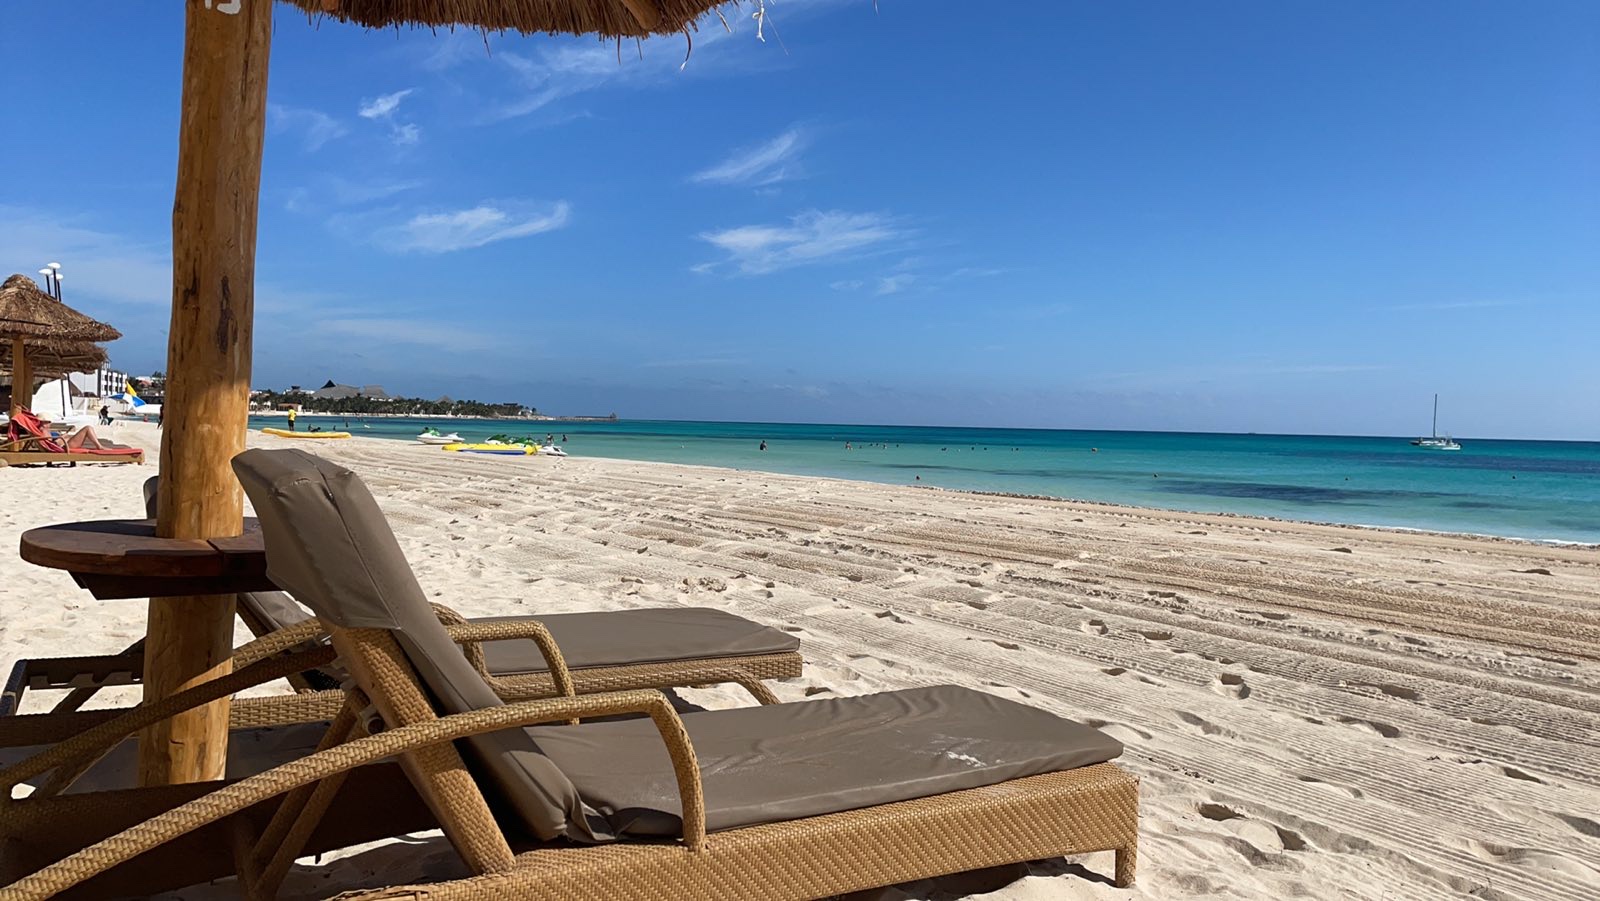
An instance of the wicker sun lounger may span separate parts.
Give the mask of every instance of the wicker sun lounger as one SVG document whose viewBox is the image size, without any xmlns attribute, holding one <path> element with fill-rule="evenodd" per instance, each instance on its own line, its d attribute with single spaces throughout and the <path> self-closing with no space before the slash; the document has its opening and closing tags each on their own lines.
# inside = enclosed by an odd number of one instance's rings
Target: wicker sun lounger
<svg viewBox="0 0 1600 901">
<path fill-rule="evenodd" d="M 237 871 L 249 897 L 272 897 L 291 859 L 327 845 L 349 813 L 343 791 L 370 791 L 398 766 L 475 876 L 442 883 L 372 889 L 369 898 L 809 898 L 1006 863 L 1104 850 L 1116 851 L 1116 884 L 1132 883 L 1137 841 L 1137 781 L 1112 763 L 1122 746 L 1095 730 L 1013 702 L 950 686 L 680 716 L 659 692 L 635 691 L 501 703 L 433 614 L 372 498 L 354 475 L 304 452 L 252 450 L 234 461 L 266 531 L 271 576 L 316 609 L 352 679 L 349 701 L 317 753 L 211 792 L 120 832 L 99 828 L 76 839 L 98 843 L 44 867 L 30 835 L 0 816 L 9 875 L 26 875 L 0 890 L 0 900 L 41 898 L 99 876 L 98 890 L 125 887 L 119 876 L 130 867 L 148 879 L 151 852 L 171 862 L 166 880 L 215 875 L 219 849 L 181 863 L 161 852 L 198 834 L 232 836 Z M 614 714 L 636 714 L 632 719 L 540 726 Z M 565 672 L 558 652 L 550 668 Z"/>
<path fill-rule="evenodd" d="M 738 683 L 764 704 L 776 701 L 763 680 L 799 677 L 803 666 L 798 637 L 713 608 L 651 608 L 604 612 L 465 618 L 443 604 L 433 604 L 439 618 L 450 625 L 470 626 L 482 645 L 469 645 L 469 652 L 504 701 L 555 695 L 556 687 L 535 633 L 542 628 L 561 649 L 577 693 Z M 71 689 L 51 712 L 60 713 L 79 709 L 103 687 L 134 685 L 142 680 L 143 640 L 115 655 L 17 660 L 0 696 L 0 719 L 17 713 L 26 690 Z M 284 592 L 240 592 L 236 597 L 237 613 L 258 639 L 305 623 L 312 616 Z M 335 661 L 321 667 L 286 677 L 303 694 L 338 690 L 348 673 Z M 145 512 L 153 520 L 159 476 L 153 476 L 144 483 Z M 323 717 L 333 716 L 342 700 L 336 694 L 324 697 Z"/>
<path fill-rule="evenodd" d="M 713 608 L 652 608 L 618 611 L 466 618 L 437 602 L 435 608 L 442 620 L 456 625 L 469 624 L 486 634 L 505 634 L 506 640 L 483 638 L 481 663 L 502 699 L 526 699 L 549 696 L 556 691 L 544 656 L 534 640 L 519 634 L 531 621 L 542 625 L 561 649 L 578 693 L 738 682 L 764 703 L 774 700 L 760 681 L 800 677 L 803 665 L 798 637 Z M 285 592 L 250 592 L 237 595 L 237 613 L 257 638 L 302 623 L 312 615 Z M 300 691 L 337 688 L 348 674 L 336 664 L 290 679 Z M 146 479 L 143 488 L 147 516 L 155 518 L 159 475 Z"/>
<path fill-rule="evenodd" d="M 394 757 L 474 876 L 449 882 L 370 889 L 368 898 L 809 898 L 1012 862 L 1096 851 L 1116 851 L 1116 884 L 1132 883 L 1137 843 L 1137 780 L 1112 763 L 1122 746 L 1095 730 L 1013 702 L 950 686 L 761 707 L 678 714 L 662 694 L 639 691 L 502 703 L 432 614 L 376 504 L 354 474 L 301 451 L 251 450 L 234 463 L 264 525 L 271 576 L 315 609 L 354 682 L 341 733 L 361 709 L 371 710 L 370 734 L 219 789 L 21 878 L 0 892 L 0 899 L 44 897 L 172 842 L 288 795 L 265 834 L 236 830 L 237 869 L 251 897 L 272 896 L 289 860 L 310 849 L 304 834 L 339 813 L 336 791 L 373 773 L 366 765 Z M 614 714 L 641 714 L 648 718 L 540 726 Z"/>
</svg>

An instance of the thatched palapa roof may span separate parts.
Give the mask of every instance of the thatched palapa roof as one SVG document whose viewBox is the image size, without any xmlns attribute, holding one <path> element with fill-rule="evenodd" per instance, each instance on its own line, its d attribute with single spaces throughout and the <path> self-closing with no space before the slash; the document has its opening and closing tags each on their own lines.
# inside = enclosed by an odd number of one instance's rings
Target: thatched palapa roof
<svg viewBox="0 0 1600 901">
<path fill-rule="evenodd" d="M 40 344 L 30 344 L 25 351 L 31 376 L 42 378 L 57 378 L 73 372 L 90 372 L 105 366 L 108 361 L 106 351 L 97 345 L 81 342 L 48 342 Z M 12 349 L 9 344 L 0 345 L 0 370 L 10 373 L 13 369 Z"/>
<path fill-rule="evenodd" d="M 0 339 L 7 340 L 20 336 L 31 345 L 41 340 L 91 342 L 117 340 L 122 334 L 111 326 L 84 315 L 52 297 L 25 275 L 14 274 L 0 284 Z"/>
<path fill-rule="evenodd" d="M 684 33 L 693 27 L 696 19 L 717 6 L 728 5 L 728 0 L 283 0 L 312 14 L 376 28 L 404 25 L 433 28 L 463 26 L 492 31 L 516 31 L 524 33 L 596 34 L 604 38 L 642 37 L 654 34 Z"/>
</svg>

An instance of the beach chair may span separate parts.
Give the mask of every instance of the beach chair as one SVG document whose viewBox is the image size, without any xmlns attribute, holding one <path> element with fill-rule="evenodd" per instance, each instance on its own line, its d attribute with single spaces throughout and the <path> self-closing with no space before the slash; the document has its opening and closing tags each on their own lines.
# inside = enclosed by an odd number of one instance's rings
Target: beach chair
<svg viewBox="0 0 1600 901">
<path fill-rule="evenodd" d="M 130 708 L 0 717 L 0 753 L 8 763 L 0 772 L 0 884 L 9 882 L 193 800 L 210 797 L 239 778 L 264 772 L 336 745 L 359 728 L 353 705 L 342 703 L 330 724 L 320 695 L 293 695 L 235 699 L 231 706 L 227 779 L 209 782 L 144 788 L 135 787 L 132 762 L 138 730 L 171 715 L 334 659 L 333 648 L 312 642 L 323 633 L 314 620 L 298 628 L 251 642 L 234 655 L 234 672 L 151 704 Z M 242 836 L 273 836 L 278 800 L 232 809 L 227 817 L 184 833 L 100 878 L 88 879 L 60 896 L 81 898 L 136 897 L 234 874 L 239 865 L 236 847 Z M 436 820 L 391 761 L 361 768 L 325 790 L 335 803 L 319 822 L 301 827 L 310 833 L 304 847 L 308 854 L 436 827 Z M 0 898 L 16 896 L 8 888 L 0 888 Z M 19 785 L 33 790 L 19 798 Z"/>
<path fill-rule="evenodd" d="M 776 701 L 761 681 L 799 677 L 803 666 L 798 637 L 713 608 L 650 608 L 616 611 L 466 618 L 444 604 L 432 604 L 442 622 L 519 636 L 468 646 L 469 655 L 503 699 L 524 699 L 554 695 L 556 687 L 545 658 L 535 640 L 519 634 L 537 622 L 560 648 L 578 693 L 685 686 L 729 682 L 740 684 L 764 704 Z M 240 592 L 235 606 L 239 616 L 257 638 L 301 624 L 312 615 L 284 592 Z M 349 675 L 336 663 L 291 679 L 298 691 L 336 689 Z M 143 486 L 147 517 L 155 518 L 159 476 L 152 476 Z"/>
<path fill-rule="evenodd" d="M 394 757 L 473 875 L 441 883 L 372 888 L 358 897 L 447 899 L 812 898 L 995 865 L 1097 851 L 1116 852 L 1115 884 L 1133 882 L 1137 840 L 1137 780 L 1114 764 L 1122 745 L 1096 730 L 1014 702 L 951 686 L 679 715 L 661 693 L 634 691 L 503 703 L 454 645 L 449 628 L 438 623 L 372 496 L 352 473 L 302 451 L 251 450 L 233 462 L 265 528 L 270 574 L 318 613 L 352 678 L 345 728 L 370 733 L 222 788 L 114 835 L 12 882 L 0 898 L 42 898 L 291 793 L 265 834 L 236 829 L 237 871 L 250 897 L 271 897 L 290 859 L 310 849 L 302 836 L 338 812 L 334 793 L 370 765 Z M 625 714 L 634 718 L 572 724 L 571 720 Z M 6 835 L 5 850 L 28 837 Z"/>
<path fill-rule="evenodd" d="M 660 608 L 584 613 L 465 618 L 445 605 L 432 605 L 441 622 L 474 628 L 475 634 L 508 636 L 463 645 L 470 659 L 505 701 L 556 695 L 557 685 L 538 642 L 546 639 L 560 646 L 576 693 L 733 683 L 739 684 L 762 704 L 777 701 L 763 680 L 800 677 L 803 665 L 796 636 L 713 608 Z M 77 711 L 103 687 L 137 685 L 142 679 L 143 640 L 114 655 L 23 659 L 16 662 L 0 696 L 0 718 L 17 714 L 26 691 L 67 690 L 50 713 Z M 238 616 L 258 639 L 304 624 L 312 615 L 284 592 L 240 592 L 235 598 Z M 320 717 L 336 714 L 342 697 L 335 691 L 349 675 L 337 661 L 286 676 L 297 692 L 320 695 Z M 142 486 L 147 517 L 155 518 L 159 476 L 151 476 Z"/>
<path fill-rule="evenodd" d="M 70 435 L 59 436 L 51 431 L 43 421 L 29 411 L 19 409 L 7 424 L 6 440 L 0 443 L 0 461 L 12 465 L 67 463 L 144 463 L 144 450 L 96 438 L 90 427 L 85 427 Z"/>
</svg>

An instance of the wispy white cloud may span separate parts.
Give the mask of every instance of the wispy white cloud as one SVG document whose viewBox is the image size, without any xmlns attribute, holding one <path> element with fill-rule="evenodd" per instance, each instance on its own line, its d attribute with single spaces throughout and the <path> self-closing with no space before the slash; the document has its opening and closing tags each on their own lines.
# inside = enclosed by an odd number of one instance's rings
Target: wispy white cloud
<svg viewBox="0 0 1600 901">
<path fill-rule="evenodd" d="M 486 58 L 488 54 L 486 40 L 480 33 L 463 30 L 440 35 L 427 35 L 422 45 L 427 50 L 418 62 L 424 70 L 431 72 L 444 72 L 476 58 Z"/>
<path fill-rule="evenodd" d="M 829 286 L 832 290 L 836 291 L 847 292 L 859 290 L 865 286 L 865 282 L 858 279 L 832 281 Z"/>
<path fill-rule="evenodd" d="M 360 117 L 370 119 L 377 119 L 390 117 L 399 107 L 402 101 L 415 91 L 409 88 L 387 94 L 363 102 L 358 111 Z"/>
<path fill-rule="evenodd" d="M 358 181 L 335 175 L 326 175 L 312 180 L 310 184 L 291 189 L 284 205 L 290 212 L 311 213 L 331 207 L 359 206 L 381 200 L 421 187 L 425 183 L 419 180 L 391 180 L 377 179 Z"/>
<path fill-rule="evenodd" d="M 498 336 L 461 327 L 448 322 L 434 320 L 354 317 L 316 320 L 316 328 L 320 334 L 356 338 L 364 341 L 429 348 L 449 352 L 481 351 L 503 346 L 503 340 Z"/>
<path fill-rule="evenodd" d="M 547 207 L 536 208 L 522 202 L 500 205 L 485 203 L 466 209 L 418 214 L 401 224 L 378 229 L 372 237 L 381 248 L 394 252 L 442 253 L 483 246 L 495 242 L 534 235 L 565 227 L 570 214 L 570 206 L 564 200 Z"/>
<path fill-rule="evenodd" d="M 910 273 L 901 273 L 895 275 L 879 278 L 874 293 L 880 296 L 898 293 L 904 290 L 917 280 L 917 276 Z"/>
<path fill-rule="evenodd" d="M 751 9 L 741 10 L 729 3 L 720 20 L 714 13 L 703 17 L 688 34 L 663 35 L 636 42 L 597 42 L 592 39 L 540 36 L 536 40 L 509 34 L 481 35 L 464 31 L 443 35 L 428 35 L 405 49 L 417 67 L 433 74 L 479 66 L 494 68 L 510 78 L 486 77 L 460 82 L 462 102 L 474 109 L 479 125 L 531 115 L 560 100 L 604 88 L 625 87 L 658 87 L 684 77 L 694 78 L 789 65 L 781 40 L 773 40 L 779 25 L 792 42 L 788 29 L 823 11 L 859 2 L 855 0 L 770 0 L 764 5 L 765 42 L 755 40 L 757 25 Z"/>
<path fill-rule="evenodd" d="M 391 133 L 391 139 L 397 146 L 410 146 L 419 143 L 421 135 L 420 127 L 411 123 L 395 125 Z"/>
<path fill-rule="evenodd" d="M 785 225 L 749 225 L 702 233 L 699 237 L 725 253 L 724 261 L 746 274 L 761 274 L 799 266 L 851 258 L 886 250 L 908 234 L 889 217 L 881 214 L 810 210 L 796 215 Z"/>
<path fill-rule="evenodd" d="M 799 127 L 792 127 L 763 144 L 739 149 L 717 164 L 697 172 L 690 177 L 691 182 L 732 185 L 767 186 L 798 177 L 802 174 L 799 156 L 809 142 L 809 135 Z"/>
<path fill-rule="evenodd" d="M 302 149 L 306 152 L 314 152 L 329 142 L 346 134 L 348 130 L 344 124 L 323 112 L 313 109 L 292 107 L 280 104 L 268 104 L 268 124 L 271 131 L 282 133 L 294 133 L 300 136 Z"/>
<path fill-rule="evenodd" d="M 396 114 L 405 98 L 414 93 L 416 89 L 408 88 L 362 102 L 358 112 L 360 117 L 370 120 L 386 123 L 390 130 L 390 141 L 397 146 L 414 146 L 421 140 L 421 127 L 413 123 L 397 121 Z"/>
<path fill-rule="evenodd" d="M 172 297 L 172 275 L 169 235 L 143 240 L 83 223 L 86 217 L 0 203 L 0 253 L 17 264 L 38 266 L 49 261 L 63 262 L 65 295 L 70 303 L 76 295 L 120 303 L 145 304 L 169 304 Z"/>
<path fill-rule="evenodd" d="M 724 23 L 713 18 L 708 26 L 695 32 L 690 40 L 678 35 L 662 36 L 623 46 L 586 40 L 558 43 L 543 42 L 531 55 L 503 48 L 495 50 L 492 59 L 509 69 L 514 79 L 512 95 L 496 101 L 484 117 L 492 122 L 529 115 L 559 100 L 603 88 L 621 86 L 639 87 L 660 85 L 685 74 L 702 75 L 738 66 L 733 55 L 717 52 L 738 37 L 747 38 L 752 50 L 765 49 L 754 40 L 755 22 L 746 16 L 728 15 Z M 840 0 L 784 0 L 786 14 L 831 5 Z"/>
<path fill-rule="evenodd" d="M 950 272 L 945 278 L 950 281 L 973 278 L 984 278 L 993 277 L 1005 274 L 1011 270 L 1005 268 L 989 267 L 960 267 Z"/>
</svg>

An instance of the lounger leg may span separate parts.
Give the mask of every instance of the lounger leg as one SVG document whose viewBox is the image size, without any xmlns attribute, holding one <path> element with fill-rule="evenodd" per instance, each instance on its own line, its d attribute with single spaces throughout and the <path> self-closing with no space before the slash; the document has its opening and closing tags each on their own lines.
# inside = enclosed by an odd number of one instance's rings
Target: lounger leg
<svg viewBox="0 0 1600 901">
<path fill-rule="evenodd" d="M 1137 860 L 1137 844 L 1131 844 L 1127 847 L 1115 850 L 1115 865 L 1114 886 L 1121 888 L 1131 887 L 1134 883 Z"/>
</svg>

